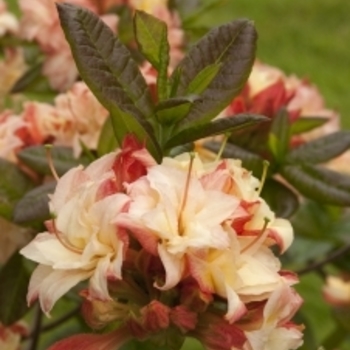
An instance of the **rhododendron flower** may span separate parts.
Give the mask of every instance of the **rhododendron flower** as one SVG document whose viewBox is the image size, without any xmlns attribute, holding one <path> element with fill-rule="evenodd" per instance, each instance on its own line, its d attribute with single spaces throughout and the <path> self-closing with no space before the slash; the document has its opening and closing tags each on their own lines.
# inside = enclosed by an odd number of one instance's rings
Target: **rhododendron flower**
<svg viewBox="0 0 350 350">
<path fill-rule="evenodd" d="M 26 324 L 22 322 L 18 322 L 10 326 L 5 326 L 0 323 L 0 349 L 3 350 L 20 350 L 21 340 L 22 336 L 26 336 L 28 333 L 28 329 Z"/>
<path fill-rule="evenodd" d="M 260 329 L 245 331 L 248 341 L 244 349 L 251 350 L 286 350 L 299 348 L 303 343 L 302 338 L 301 327 L 297 326 L 290 321 L 302 303 L 302 300 L 298 294 L 287 285 L 283 284 L 272 293 L 264 307 L 263 314 L 263 324 L 258 327 Z"/>
<path fill-rule="evenodd" d="M 228 303 L 227 319 L 232 323 L 245 313 L 244 301 L 258 301 L 264 299 L 283 282 L 283 277 L 279 275 L 280 264 L 268 247 L 272 244 L 278 244 L 283 252 L 288 248 L 292 241 L 293 233 L 289 222 L 282 219 L 276 219 L 273 213 L 259 196 L 257 190 L 259 186 L 258 180 L 240 166 L 240 162 L 230 161 L 223 161 L 212 164 L 202 164 L 198 157 L 193 158 L 188 154 L 175 159 L 165 158 L 162 164 L 149 168 L 147 174 L 127 186 L 127 193 L 132 199 L 128 212 L 118 216 L 117 223 L 131 232 L 149 253 L 159 256 L 165 270 L 165 280 L 161 283 L 156 282 L 156 287 L 162 290 L 167 290 L 174 287 L 185 277 L 189 275 L 196 279 L 203 291 L 217 294 L 227 299 Z"/>
<path fill-rule="evenodd" d="M 43 69 L 43 73 L 48 77 L 51 87 L 60 91 L 65 91 L 71 86 L 78 76 L 78 72 L 69 47 L 60 24 L 55 4 L 57 2 L 63 2 L 63 0 L 54 1 L 50 0 L 20 0 L 19 3 L 22 11 L 22 15 L 20 25 L 20 31 L 21 37 L 28 40 L 37 42 L 45 55 L 45 59 Z M 67 2 L 87 8 L 96 13 L 99 11 L 92 0 L 71 0 Z M 117 17 L 114 15 L 108 15 L 105 19 L 107 24 L 114 30 L 117 24 Z"/>
<path fill-rule="evenodd" d="M 323 288 L 323 294 L 326 301 L 330 304 L 336 306 L 350 306 L 350 281 L 344 278 L 335 276 L 328 276 L 326 280 L 326 284 Z"/>
<path fill-rule="evenodd" d="M 6 3 L 2 0 L 0 0 L 0 37 L 1 37 L 8 33 L 15 34 L 18 32 L 19 28 L 19 24 L 17 18 L 11 13 L 7 11 L 7 8 Z"/>
<path fill-rule="evenodd" d="M 90 279 L 89 292 L 92 297 L 102 300 L 110 300 L 107 283 L 107 279 L 122 279 L 121 270 L 124 254 L 128 241 L 122 230 L 118 229 L 111 221 L 118 213 L 124 211 L 129 203 L 129 198 L 124 194 L 113 191 L 114 174 L 112 167 L 116 154 L 112 153 L 101 158 L 84 169 L 80 166 L 70 170 L 58 182 L 55 193 L 51 196 L 50 209 L 54 218 L 48 222 L 49 232 L 40 233 L 30 244 L 20 251 L 24 256 L 39 263 L 31 278 L 28 295 L 28 301 L 31 302 L 38 297 L 43 310 L 48 313 L 58 298 L 82 280 Z"/>
<path fill-rule="evenodd" d="M 0 114 L 0 157 L 6 159 L 10 161 L 15 161 L 16 157 L 15 156 L 16 151 L 23 145 L 23 141 L 17 133 L 21 129 L 26 127 L 26 124 L 19 116 L 13 115 L 11 111 L 5 111 Z"/>
</svg>

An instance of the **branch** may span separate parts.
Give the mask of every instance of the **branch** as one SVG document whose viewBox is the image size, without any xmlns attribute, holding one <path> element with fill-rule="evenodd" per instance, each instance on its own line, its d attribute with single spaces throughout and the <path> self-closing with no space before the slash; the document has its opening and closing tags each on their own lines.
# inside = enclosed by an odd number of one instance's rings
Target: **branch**
<svg viewBox="0 0 350 350">
<path fill-rule="evenodd" d="M 344 246 L 343 246 L 329 255 L 325 258 L 317 262 L 315 262 L 301 269 L 296 271 L 297 274 L 300 275 L 306 274 L 315 270 L 319 269 L 325 265 L 335 260 L 336 260 L 350 251 L 350 242 L 349 242 Z"/>
</svg>

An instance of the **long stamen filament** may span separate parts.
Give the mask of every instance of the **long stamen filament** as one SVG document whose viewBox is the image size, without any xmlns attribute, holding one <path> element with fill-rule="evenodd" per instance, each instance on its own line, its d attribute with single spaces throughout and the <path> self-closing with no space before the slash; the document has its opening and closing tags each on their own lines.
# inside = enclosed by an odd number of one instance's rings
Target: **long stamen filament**
<svg viewBox="0 0 350 350">
<path fill-rule="evenodd" d="M 258 235 L 245 247 L 241 250 L 241 253 L 243 253 L 245 252 L 257 243 L 261 238 L 264 234 L 270 221 L 268 218 L 264 218 L 264 223 L 263 227 Z"/>
<path fill-rule="evenodd" d="M 56 181 L 58 182 L 60 178 L 59 177 L 54 166 L 51 152 L 52 146 L 53 145 L 47 144 L 45 146 L 46 152 L 46 156 L 49 167 L 52 174 Z"/>
<path fill-rule="evenodd" d="M 56 226 L 55 219 L 52 219 L 52 223 L 53 231 L 56 237 L 61 244 L 67 249 L 75 253 L 80 254 L 83 252 L 83 251 L 72 246 L 64 241 L 60 235 L 59 231 L 58 231 Z"/>
<path fill-rule="evenodd" d="M 270 164 L 267 160 L 263 160 L 263 171 L 261 179 L 260 184 L 258 191 L 258 192 L 259 197 L 261 193 L 264 185 L 266 181 L 268 169 Z"/>
<path fill-rule="evenodd" d="M 188 195 L 190 182 L 191 178 L 192 168 L 193 168 L 194 154 L 192 153 L 190 153 L 190 161 L 187 175 L 184 192 L 181 205 L 180 208 L 178 221 L 179 223 L 179 232 L 182 232 L 183 230 L 182 218 L 182 214 L 186 206 Z"/>
<path fill-rule="evenodd" d="M 215 161 L 219 161 L 222 156 L 223 153 L 225 148 L 228 141 L 228 139 L 230 135 L 229 133 L 226 133 L 222 143 L 219 151 L 216 157 Z"/>
</svg>

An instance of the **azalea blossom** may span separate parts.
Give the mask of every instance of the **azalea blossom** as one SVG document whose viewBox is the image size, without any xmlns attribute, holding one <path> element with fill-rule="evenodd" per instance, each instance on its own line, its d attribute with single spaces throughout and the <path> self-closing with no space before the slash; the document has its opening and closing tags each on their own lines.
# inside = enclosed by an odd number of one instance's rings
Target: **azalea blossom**
<svg viewBox="0 0 350 350">
<path fill-rule="evenodd" d="M 350 306 L 350 281 L 344 278 L 337 276 L 328 276 L 326 280 L 326 284 L 323 288 L 323 294 L 325 299 L 329 304 L 340 307 L 345 306 Z"/>
<path fill-rule="evenodd" d="M 7 7 L 5 2 L 3 1 L 5 0 L 0 0 L 0 37 L 1 37 L 8 33 L 15 34 L 18 32 L 19 28 L 19 24 L 17 19 L 14 14 L 11 13 L 7 11 Z"/>
<path fill-rule="evenodd" d="M 175 159 L 165 158 L 162 164 L 148 169 L 147 175 L 128 185 L 127 193 L 132 199 L 128 212 L 119 215 L 116 222 L 120 226 L 128 229 L 150 254 L 158 255 L 166 271 L 163 283 L 156 282 L 156 287 L 164 291 L 174 287 L 189 274 L 196 279 L 203 291 L 218 294 L 228 300 L 228 311 L 226 316 L 232 323 L 246 312 L 244 302 L 263 300 L 284 281 L 279 272 L 281 266 L 268 247 L 272 244 L 278 244 L 283 252 L 290 246 L 293 235 L 289 221 L 275 218 L 272 212 L 258 194 L 259 181 L 241 167 L 239 162 L 225 160 L 214 164 L 202 164 L 198 157 L 193 158 L 188 154 Z"/>
<path fill-rule="evenodd" d="M 112 167 L 117 153 L 112 153 L 103 157 L 84 169 L 80 166 L 72 169 L 63 176 L 58 183 L 55 192 L 51 197 L 49 208 L 54 218 L 47 223 L 49 231 L 38 234 L 34 240 L 21 250 L 21 254 L 39 263 L 31 278 L 28 295 L 28 303 L 38 298 L 44 312 L 49 313 L 55 302 L 70 289 L 81 281 L 89 279 L 89 293 L 92 297 L 102 300 L 110 300 L 107 279 L 122 279 L 121 270 L 124 255 L 128 240 L 122 230 L 118 229 L 112 221 L 116 214 L 125 210 L 129 202 L 129 198 L 124 193 L 117 193 L 113 190 L 114 174 Z"/>
<path fill-rule="evenodd" d="M 20 0 L 19 3 L 22 13 L 20 25 L 20 36 L 27 40 L 37 42 L 45 55 L 45 59 L 43 67 L 43 74 L 48 77 L 51 87 L 56 90 L 63 91 L 67 90 L 74 82 L 78 76 L 78 72 L 68 43 L 65 38 L 63 31 L 60 24 L 55 2 L 63 2 L 63 0 L 56 1 L 50 0 Z M 70 0 L 69 3 L 84 7 L 96 13 L 98 12 L 98 8 L 94 2 L 89 0 Z M 114 15 L 106 15 L 103 19 L 115 31 L 118 18 Z"/>
<path fill-rule="evenodd" d="M 10 326 L 4 326 L 4 325 L 0 323 L 0 348 L 3 350 L 20 350 L 22 336 L 24 336 L 28 334 L 28 329 L 27 325 L 23 322 L 18 322 Z"/>
</svg>

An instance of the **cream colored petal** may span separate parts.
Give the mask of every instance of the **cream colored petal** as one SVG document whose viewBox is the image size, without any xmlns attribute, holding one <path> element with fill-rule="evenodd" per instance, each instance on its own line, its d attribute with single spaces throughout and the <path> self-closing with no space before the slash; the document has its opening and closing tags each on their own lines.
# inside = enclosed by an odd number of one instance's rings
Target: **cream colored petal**
<svg viewBox="0 0 350 350">
<path fill-rule="evenodd" d="M 56 302 L 62 296 L 81 281 L 85 280 L 91 276 L 91 272 L 88 272 L 80 270 L 52 270 L 52 272 L 45 277 L 40 286 L 39 293 L 39 299 L 42 310 L 49 316 L 49 313 Z"/>
<path fill-rule="evenodd" d="M 165 280 L 164 285 L 160 286 L 155 282 L 155 287 L 161 290 L 167 290 L 177 285 L 180 281 L 183 273 L 184 267 L 184 262 L 183 257 L 178 257 L 168 253 L 167 249 L 162 244 L 158 244 L 158 250 L 159 256 L 161 260 L 165 270 Z"/>
</svg>

